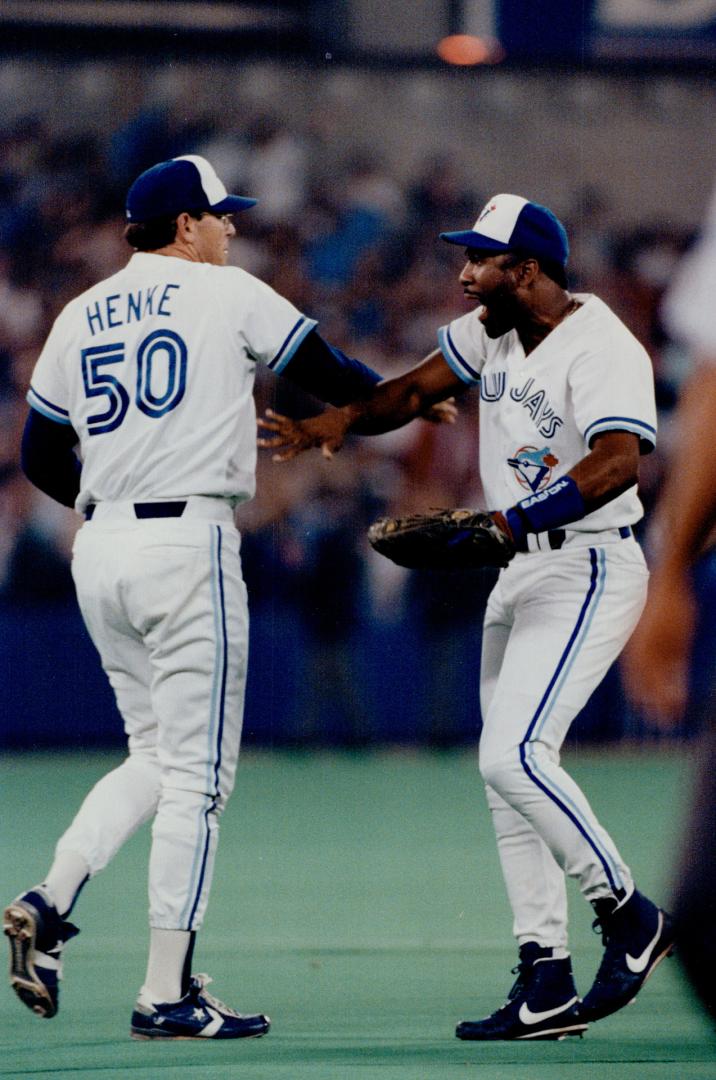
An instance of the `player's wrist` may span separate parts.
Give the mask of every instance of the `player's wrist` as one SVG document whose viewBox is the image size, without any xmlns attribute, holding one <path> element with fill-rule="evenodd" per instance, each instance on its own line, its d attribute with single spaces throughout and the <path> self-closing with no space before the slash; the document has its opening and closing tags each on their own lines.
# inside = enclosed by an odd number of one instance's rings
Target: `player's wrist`
<svg viewBox="0 0 716 1080">
<path fill-rule="evenodd" d="M 386 429 L 380 418 L 376 416 L 370 401 L 362 400 L 357 400 L 345 406 L 340 410 L 344 420 L 344 433 L 352 432 L 362 435 L 374 435 L 382 433 Z"/>
<path fill-rule="evenodd" d="M 343 427 L 344 432 L 350 431 L 355 425 L 360 423 L 366 412 L 366 407 L 365 402 L 357 400 L 340 407 L 337 411 L 339 418 L 339 422 Z"/>
<path fill-rule="evenodd" d="M 527 534 L 532 533 L 539 533 L 552 530 L 581 519 L 586 515 L 586 504 L 577 484 L 571 476 L 563 476 L 542 491 L 527 497 L 503 513 L 517 550 L 527 550 Z"/>
<path fill-rule="evenodd" d="M 519 524 L 517 526 L 516 535 L 507 517 L 508 511 L 504 512 L 498 511 L 493 511 L 489 514 L 497 526 L 505 535 L 517 550 L 526 550 L 526 545 L 524 547 L 517 541 L 522 538 L 522 533 Z"/>
<path fill-rule="evenodd" d="M 353 421 L 361 418 L 367 410 L 367 405 L 364 400 L 358 399 L 339 407 L 339 412 L 346 418 L 347 422 L 352 423 Z"/>
</svg>

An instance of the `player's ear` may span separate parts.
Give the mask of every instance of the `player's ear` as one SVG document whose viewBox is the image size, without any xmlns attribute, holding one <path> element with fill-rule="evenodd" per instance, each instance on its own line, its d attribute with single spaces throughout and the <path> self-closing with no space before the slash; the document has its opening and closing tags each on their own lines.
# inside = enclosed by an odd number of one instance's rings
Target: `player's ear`
<svg viewBox="0 0 716 1080">
<path fill-rule="evenodd" d="M 518 286 L 529 286 L 536 278 L 540 272 L 540 267 L 538 262 L 535 258 L 527 257 L 515 265 L 514 270 Z"/>
<path fill-rule="evenodd" d="M 196 219 L 186 212 L 181 212 L 176 219 L 176 240 L 190 239 L 193 236 L 196 223 Z"/>
</svg>

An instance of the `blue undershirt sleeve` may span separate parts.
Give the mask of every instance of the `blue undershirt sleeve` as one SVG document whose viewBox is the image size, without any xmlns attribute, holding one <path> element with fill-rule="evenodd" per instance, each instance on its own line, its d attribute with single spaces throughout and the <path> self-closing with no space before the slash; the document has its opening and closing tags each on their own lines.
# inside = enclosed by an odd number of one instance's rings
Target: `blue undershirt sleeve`
<svg viewBox="0 0 716 1080">
<path fill-rule="evenodd" d="M 31 408 L 28 415 L 23 433 L 21 447 L 21 466 L 28 479 L 38 488 L 65 506 L 73 507 L 80 488 L 81 463 L 73 451 L 78 439 L 72 427 L 52 420 Z"/>
<path fill-rule="evenodd" d="M 310 330 L 280 374 L 319 399 L 338 406 L 367 397 L 375 385 L 384 378 L 358 360 L 349 357 L 336 347 L 327 343 L 316 330 Z"/>
</svg>

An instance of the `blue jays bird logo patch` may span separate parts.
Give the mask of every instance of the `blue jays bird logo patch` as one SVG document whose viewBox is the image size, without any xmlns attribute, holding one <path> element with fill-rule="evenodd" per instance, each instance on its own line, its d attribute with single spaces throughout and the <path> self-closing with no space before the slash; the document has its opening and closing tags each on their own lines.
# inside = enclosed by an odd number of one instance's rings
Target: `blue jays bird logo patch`
<svg viewBox="0 0 716 1080">
<path fill-rule="evenodd" d="M 547 446 L 539 450 L 532 446 L 523 446 L 512 457 L 508 458 L 508 464 L 514 469 L 516 477 L 522 487 L 532 492 L 537 492 L 549 484 L 554 467 L 558 464 L 558 460 Z"/>
</svg>

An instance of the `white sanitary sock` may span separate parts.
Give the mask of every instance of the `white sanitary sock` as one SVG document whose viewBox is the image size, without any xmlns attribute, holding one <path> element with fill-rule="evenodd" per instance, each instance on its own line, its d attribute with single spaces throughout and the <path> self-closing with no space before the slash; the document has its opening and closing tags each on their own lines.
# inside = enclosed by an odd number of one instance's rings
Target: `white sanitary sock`
<svg viewBox="0 0 716 1080">
<path fill-rule="evenodd" d="M 150 928 L 150 949 L 146 977 L 140 996 L 155 1003 L 178 1001 L 182 995 L 182 978 L 188 951 L 192 943 L 192 933 L 188 931 Z"/>
</svg>

